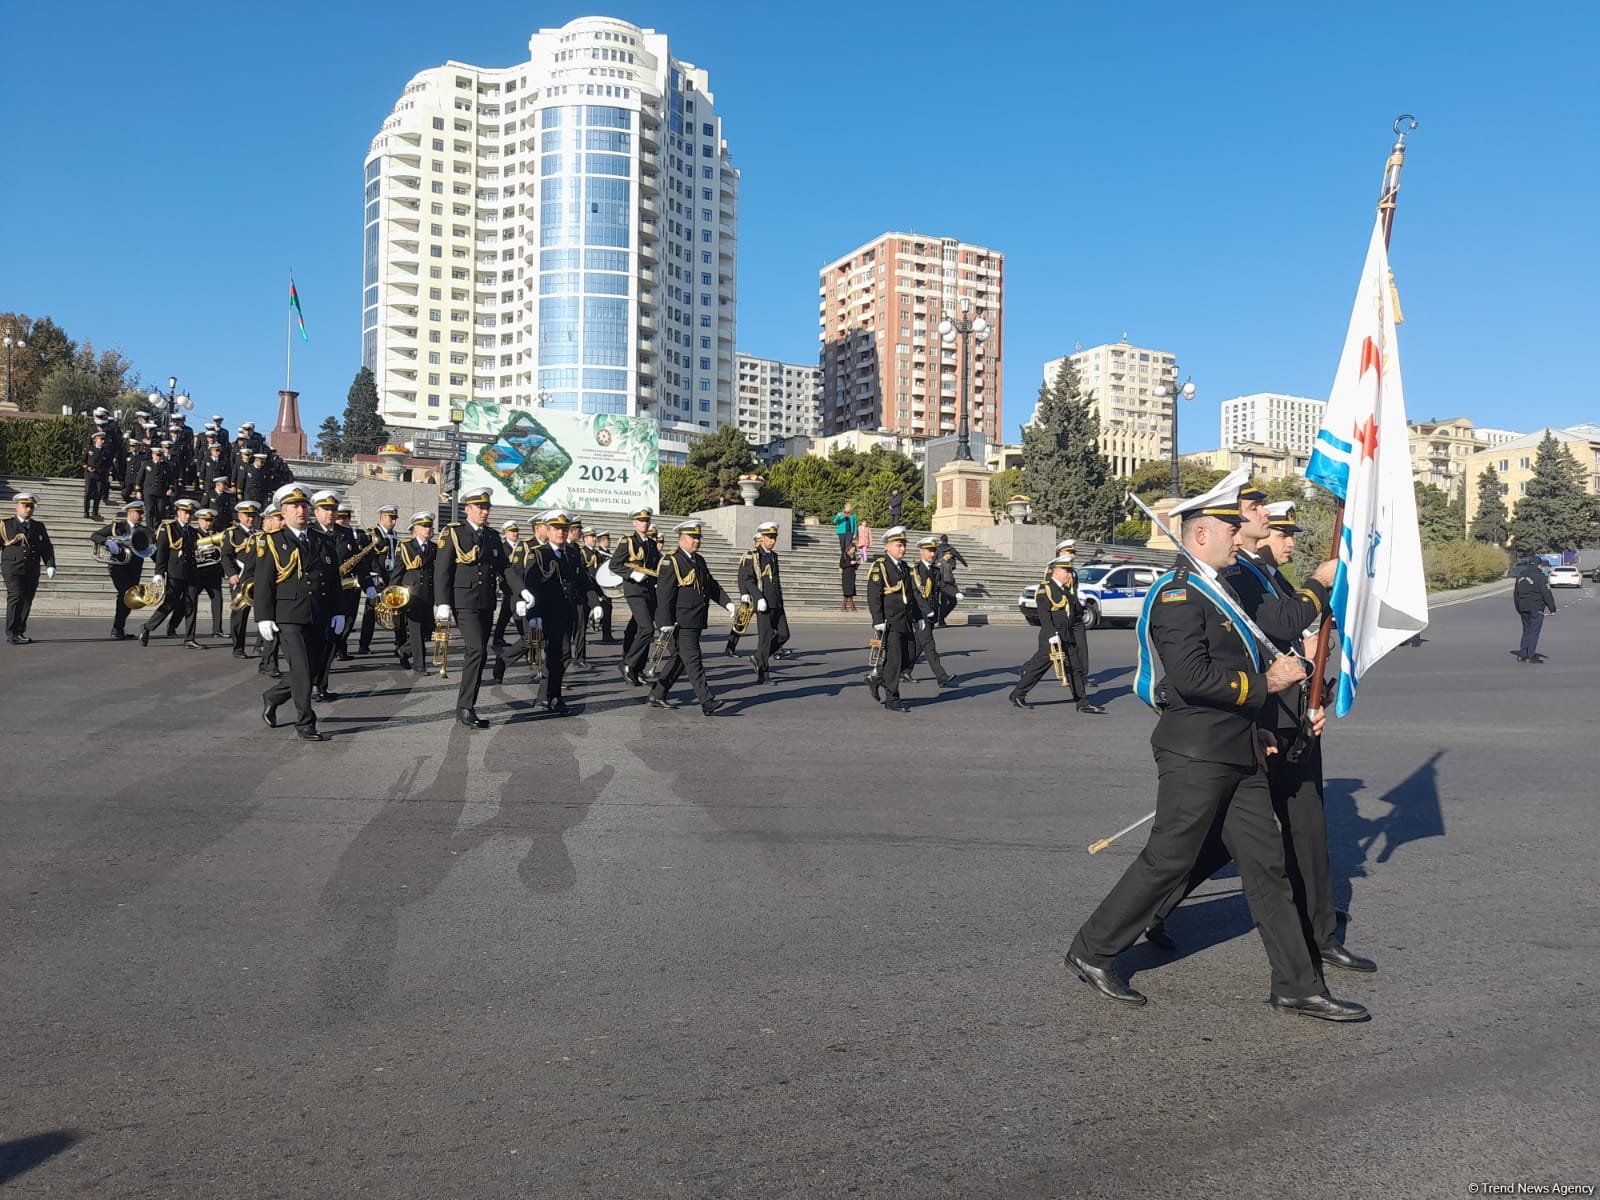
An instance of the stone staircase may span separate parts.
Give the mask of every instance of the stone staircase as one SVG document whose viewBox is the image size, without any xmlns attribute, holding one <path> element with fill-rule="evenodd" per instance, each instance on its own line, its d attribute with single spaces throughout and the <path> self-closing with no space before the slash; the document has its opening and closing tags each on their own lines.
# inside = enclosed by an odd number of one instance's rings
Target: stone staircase
<svg viewBox="0 0 1600 1200">
<path fill-rule="evenodd" d="M 47 526 L 56 551 L 58 574 L 54 581 L 42 581 L 33 610 L 42 615 L 83 615 L 109 618 L 113 610 L 113 592 L 105 565 L 94 557 L 88 535 L 112 518 L 116 503 L 102 505 L 102 522 L 81 519 L 81 483 L 75 480 L 15 478 L 0 480 L 0 515 L 12 514 L 11 498 L 17 491 L 32 491 L 40 498 L 36 516 Z M 950 619 L 955 623 L 1021 622 L 1016 603 L 1021 590 L 1043 577 L 1043 563 L 1014 562 L 967 534 L 953 533 L 949 540 L 971 565 L 957 568 L 957 580 L 966 598 Z M 792 548 L 781 556 L 786 600 L 794 618 L 823 620 L 840 612 L 838 542 L 830 525 L 797 525 L 792 528 Z M 701 549 L 718 581 L 732 594 L 736 593 L 738 559 L 747 547 L 736 547 L 724 536 L 707 526 Z M 1142 562 L 1163 563 L 1171 559 L 1138 547 L 1102 546 L 1080 543 L 1079 562 L 1086 562 L 1102 552 Z M 582 513 L 586 527 L 611 531 L 614 546 L 633 526 L 624 512 Z M 517 518 L 525 531 L 536 510 L 496 507 L 493 523 Z M 674 544 L 671 528 L 687 517 L 660 513 L 655 520 L 669 547 Z M 866 618 L 866 571 L 857 576 L 857 597 L 862 619 Z M 371 514 L 357 513 L 358 524 L 370 524 Z M 915 540 L 927 531 L 917 531 L 907 557 L 915 558 Z M 441 506 L 441 522 L 449 521 L 449 505 Z"/>
</svg>

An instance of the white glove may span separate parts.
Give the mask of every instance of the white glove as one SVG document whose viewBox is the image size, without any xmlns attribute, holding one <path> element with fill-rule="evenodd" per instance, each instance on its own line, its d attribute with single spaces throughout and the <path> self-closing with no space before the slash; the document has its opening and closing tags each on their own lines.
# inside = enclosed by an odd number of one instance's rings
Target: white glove
<svg viewBox="0 0 1600 1200">
<path fill-rule="evenodd" d="M 57 569 L 53 566 L 46 567 L 46 575 L 47 579 L 52 580 L 54 579 L 57 573 Z"/>
<path fill-rule="evenodd" d="M 646 577 L 643 572 L 635 571 L 629 574 L 628 578 L 632 581 L 638 583 L 642 583 Z"/>
<path fill-rule="evenodd" d="M 1049 637 L 1048 642 L 1051 646 L 1059 648 L 1061 643 L 1059 634 Z"/>
<path fill-rule="evenodd" d="M 764 613 L 768 611 L 768 605 L 766 600 L 763 598 L 757 601 L 756 608 L 757 612 Z"/>
<path fill-rule="evenodd" d="M 531 609 L 535 605 L 535 596 L 529 591 L 525 589 L 520 592 L 520 600 Z"/>
<path fill-rule="evenodd" d="M 726 605 L 726 609 L 731 618 L 736 613 L 738 605 L 730 602 Z"/>
<path fill-rule="evenodd" d="M 675 625 L 663 625 L 658 628 L 658 632 L 665 633 L 670 633 L 675 631 L 676 626 Z"/>
<path fill-rule="evenodd" d="M 873 628 L 876 632 L 883 633 L 886 629 L 886 623 L 878 623 L 873 626 Z"/>
<path fill-rule="evenodd" d="M 365 596 L 370 601 L 376 601 L 378 594 L 376 587 L 369 585 L 365 590 Z"/>
<path fill-rule="evenodd" d="M 958 591 L 954 594 L 957 601 L 961 601 L 965 599 L 964 593 Z"/>
<path fill-rule="evenodd" d="M 600 621 L 604 611 L 602 606 L 596 605 L 590 611 L 590 620 L 595 621 Z"/>
<path fill-rule="evenodd" d="M 740 599 L 740 603 L 746 604 L 750 603 L 750 596 L 747 594 L 741 594 Z"/>
<path fill-rule="evenodd" d="M 341 636 L 344 632 L 346 625 L 346 617 L 342 614 L 337 614 L 332 617 L 330 626 L 335 636 Z"/>
<path fill-rule="evenodd" d="M 542 630 L 542 619 L 535 617 L 528 620 L 528 627 L 532 630 Z"/>
<path fill-rule="evenodd" d="M 926 620 L 919 619 L 917 626 L 917 631 L 924 631 L 926 628 Z"/>
<path fill-rule="evenodd" d="M 448 621 L 451 613 L 450 605 L 440 604 L 435 606 L 434 613 L 435 620 L 441 622 Z"/>
<path fill-rule="evenodd" d="M 160 573 L 156 573 L 152 578 L 152 585 L 160 585 L 164 580 L 164 574 Z"/>
<path fill-rule="evenodd" d="M 260 637 L 263 641 L 271 641 L 276 639 L 278 632 L 278 627 L 275 621 L 268 620 L 257 621 L 257 630 Z"/>
<path fill-rule="evenodd" d="M 523 618 L 527 616 L 528 606 L 526 601 L 518 600 L 515 605 L 514 609 L 515 615 L 519 618 Z"/>
<path fill-rule="evenodd" d="M 112 554 L 120 553 L 122 547 L 119 539 L 115 538 L 108 538 L 105 543 L 106 549 Z"/>
</svg>

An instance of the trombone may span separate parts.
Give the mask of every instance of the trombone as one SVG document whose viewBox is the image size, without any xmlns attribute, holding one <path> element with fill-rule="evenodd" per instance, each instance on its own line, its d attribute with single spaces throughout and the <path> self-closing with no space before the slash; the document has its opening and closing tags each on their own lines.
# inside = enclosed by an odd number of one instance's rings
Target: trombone
<svg viewBox="0 0 1600 1200">
<path fill-rule="evenodd" d="M 661 629 L 656 632 L 649 651 L 643 673 L 644 678 L 654 680 L 659 677 L 667 661 L 675 651 L 675 631 L 671 629 Z"/>
</svg>

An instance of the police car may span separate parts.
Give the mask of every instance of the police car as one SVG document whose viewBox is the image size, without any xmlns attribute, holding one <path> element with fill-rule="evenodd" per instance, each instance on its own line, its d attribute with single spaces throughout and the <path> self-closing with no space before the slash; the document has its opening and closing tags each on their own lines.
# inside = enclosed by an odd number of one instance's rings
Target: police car
<svg viewBox="0 0 1600 1200">
<path fill-rule="evenodd" d="M 1146 595 L 1162 573 L 1162 569 L 1148 566 L 1100 563 L 1077 568 L 1078 592 L 1083 608 L 1086 628 L 1115 623 L 1135 624 L 1141 613 Z M 1035 595 L 1038 585 L 1028 585 L 1019 596 L 1018 607 L 1024 618 L 1032 625 L 1039 625 Z"/>
</svg>

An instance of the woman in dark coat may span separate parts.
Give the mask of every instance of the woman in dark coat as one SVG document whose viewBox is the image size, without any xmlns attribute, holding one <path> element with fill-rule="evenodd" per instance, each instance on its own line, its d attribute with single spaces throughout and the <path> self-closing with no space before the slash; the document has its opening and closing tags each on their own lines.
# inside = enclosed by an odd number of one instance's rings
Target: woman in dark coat
<svg viewBox="0 0 1600 1200">
<path fill-rule="evenodd" d="M 841 574 L 841 589 L 842 595 L 841 612 L 852 612 L 859 611 L 855 602 L 856 588 L 856 576 L 858 564 L 854 549 L 841 549 L 839 567 Z"/>
</svg>

